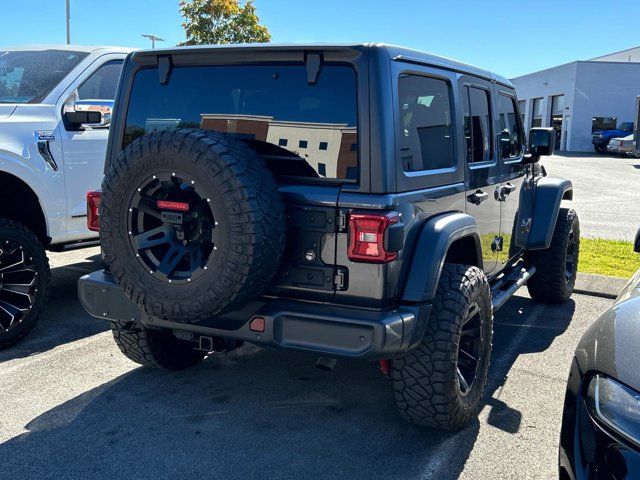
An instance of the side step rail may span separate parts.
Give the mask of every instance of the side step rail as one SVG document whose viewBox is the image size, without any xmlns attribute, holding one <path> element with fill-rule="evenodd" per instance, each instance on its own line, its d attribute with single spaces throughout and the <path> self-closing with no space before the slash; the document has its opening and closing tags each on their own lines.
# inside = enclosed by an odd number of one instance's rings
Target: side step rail
<svg viewBox="0 0 640 480">
<path fill-rule="evenodd" d="M 519 288 L 526 284 L 529 279 L 533 276 L 536 270 L 535 267 L 531 266 L 527 268 L 515 266 L 512 272 L 498 282 L 492 290 L 492 302 L 494 312 L 503 306 L 509 298 L 511 298 Z"/>
</svg>

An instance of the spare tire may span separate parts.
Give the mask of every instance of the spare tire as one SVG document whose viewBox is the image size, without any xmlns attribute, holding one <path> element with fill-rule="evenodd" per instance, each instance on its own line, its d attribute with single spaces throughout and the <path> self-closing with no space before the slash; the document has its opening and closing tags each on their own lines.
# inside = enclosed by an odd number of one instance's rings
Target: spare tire
<svg viewBox="0 0 640 480">
<path fill-rule="evenodd" d="M 260 156 L 242 142 L 223 134 L 195 129 L 181 129 L 148 134 L 135 140 L 122 151 L 104 179 L 101 210 L 101 239 L 104 261 L 117 283 L 149 315 L 168 320 L 192 323 L 235 309 L 259 295 L 268 285 L 281 264 L 285 241 L 285 212 L 275 179 Z"/>
</svg>

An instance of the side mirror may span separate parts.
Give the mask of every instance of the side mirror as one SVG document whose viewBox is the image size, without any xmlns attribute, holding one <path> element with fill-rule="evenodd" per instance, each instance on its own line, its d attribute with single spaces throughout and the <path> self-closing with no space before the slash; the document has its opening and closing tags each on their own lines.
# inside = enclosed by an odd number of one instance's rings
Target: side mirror
<svg viewBox="0 0 640 480">
<path fill-rule="evenodd" d="M 77 131 L 85 128 L 97 129 L 104 128 L 108 128 L 110 124 L 113 106 L 113 101 L 107 100 L 77 100 L 72 104 L 71 108 L 65 107 L 63 114 L 63 121 L 67 130 Z"/>
<path fill-rule="evenodd" d="M 556 131 L 552 128 L 531 128 L 529 135 L 529 153 L 534 156 L 540 157 L 541 156 L 548 156 L 554 153 L 556 142 Z"/>
<path fill-rule="evenodd" d="M 640 229 L 639 229 L 636 234 L 634 244 L 634 250 L 636 253 L 640 253 Z"/>
</svg>

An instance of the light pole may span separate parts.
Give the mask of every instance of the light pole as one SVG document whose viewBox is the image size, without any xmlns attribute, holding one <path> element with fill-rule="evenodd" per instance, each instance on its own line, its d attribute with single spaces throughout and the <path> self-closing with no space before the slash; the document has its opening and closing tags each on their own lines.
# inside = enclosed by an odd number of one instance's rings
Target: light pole
<svg viewBox="0 0 640 480">
<path fill-rule="evenodd" d="M 66 41 L 67 45 L 70 45 L 70 0 L 66 0 Z"/>
<path fill-rule="evenodd" d="M 152 49 L 156 48 L 155 47 L 155 42 L 158 41 L 163 41 L 165 40 L 155 35 L 149 34 L 142 34 L 142 36 L 151 40 L 152 45 Z M 66 0 L 68 1 L 70 0 Z"/>
</svg>

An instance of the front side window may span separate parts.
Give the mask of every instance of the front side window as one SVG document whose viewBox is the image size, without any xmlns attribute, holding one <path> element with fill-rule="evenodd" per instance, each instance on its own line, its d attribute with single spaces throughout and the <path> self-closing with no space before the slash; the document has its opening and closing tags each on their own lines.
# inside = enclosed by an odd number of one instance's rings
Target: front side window
<svg viewBox="0 0 640 480">
<path fill-rule="evenodd" d="M 502 157 L 506 159 L 511 158 L 519 157 L 522 152 L 522 142 L 523 134 L 520 120 L 517 114 L 515 100 L 508 96 L 500 94 L 498 97 L 498 110 L 500 134 L 500 150 Z"/>
<path fill-rule="evenodd" d="M 466 145 L 467 163 L 474 163 L 491 161 L 493 157 L 492 132 L 491 112 L 489 92 L 483 89 L 465 86 L 463 96 L 465 141 Z"/>
<path fill-rule="evenodd" d="M 438 79 L 413 75 L 400 75 L 398 89 L 401 126 L 400 139 L 400 153 L 403 170 L 408 172 L 446 168 L 453 166 L 454 150 L 450 93 L 451 88 L 448 82 Z"/>
<path fill-rule="evenodd" d="M 83 52 L 55 50 L 33 51 L 0 51 L 0 103 L 17 103 L 21 104 L 34 103 L 40 103 L 88 54 Z"/>
<path fill-rule="evenodd" d="M 216 131 L 245 142 L 263 157 L 276 176 L 286 176 L 348 180 L 358 180 L 358 151 L 350 149 L 350 145 L 357 144 L 357 100 L 355 71 L 349 66 L 327 64 L 322 66 L 315 83 L 309 83 L 305 65 L 272 65 L 174 67 L 167 85 L 159 83 L 157 69 L 143 69 L 136 74 L 128 107 L 123 143 L 123 147 L 138 137 L 153 131 L 193 127 Z M 315 148 L 324 142 L 336 147 L 326 150 Z"/>
<path fill-rule="evenodd" d="M 78 100 L 114 100 L 123 63 L 121 60 L 115 60 L 106 63 L 98 68 L 78 89 Z"/>
</svg>

